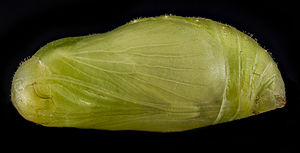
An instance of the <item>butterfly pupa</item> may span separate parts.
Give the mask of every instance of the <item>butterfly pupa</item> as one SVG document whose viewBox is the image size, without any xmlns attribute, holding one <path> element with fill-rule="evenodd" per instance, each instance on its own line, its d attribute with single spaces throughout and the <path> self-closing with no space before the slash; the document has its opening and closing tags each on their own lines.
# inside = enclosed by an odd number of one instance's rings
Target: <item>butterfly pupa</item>
<svg viewBox="0 0 300 153">
<path fill-rule="evenodd" d="M 249 36 L 228 25 L 202 18 L 171 16 L 154 17 L 137 19 L 106 33 L 60 39 L 47 44 L 29 59 L 22 63 L 14 75 L 11 90 L 11 97 L 13 104 L 21 115 L 28 120 L 48 127 L 70 127 L 109 130 L 133 130 L 163 132 L 182 131 L 240 119 L 285 106 L 285 90 L 284 83 L 277 65 L 267 51 Z"/>
</svg>

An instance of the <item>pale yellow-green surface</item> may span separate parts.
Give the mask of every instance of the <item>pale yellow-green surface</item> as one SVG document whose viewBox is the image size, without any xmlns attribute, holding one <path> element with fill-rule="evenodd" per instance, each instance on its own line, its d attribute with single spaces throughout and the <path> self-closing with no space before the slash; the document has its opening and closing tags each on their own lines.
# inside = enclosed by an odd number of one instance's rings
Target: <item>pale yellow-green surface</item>
<svg viewBox="0 0 300 153">
<path fill-rule="evenodd" d="M 201 18 L 188 18 L 176 16 L 159 16 L 161 17 L 145 18 L 135 20 L 107 33 L 61 39 L 47 44 L 28 60 L 21 65 L 14 76 L 11 92 L 13 104 L 25 119 L 47 126 L 87 128 L 109 130 L 138 130 L 164 132 L 182 131 L 234 120 L 282 107 L 285 103 L 285 91 L 284 84 L 276 64 L 267 52 L 250 37 L 230 26 L 207 19 Z"/>
</svg>

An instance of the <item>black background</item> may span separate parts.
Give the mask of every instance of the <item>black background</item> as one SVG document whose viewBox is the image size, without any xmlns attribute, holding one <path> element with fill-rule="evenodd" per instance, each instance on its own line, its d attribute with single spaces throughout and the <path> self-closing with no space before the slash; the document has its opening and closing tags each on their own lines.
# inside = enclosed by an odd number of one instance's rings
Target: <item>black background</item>
<svg viewBox="0 0 300 153">
<path fill-rule="evenodd" d="M 0 131 L 1 135 L 1 148 L 10 146 L 9 153 L 16 149 L 24 151 L 26 150 L 42 152 L 50 150 L 56 152 L 63 150 L 68 151 L 81 150 L 85 152 L 107 152 L 103 150 L 137 151 L 170 152 L 176 151 L 189 152 L 211 152 L 215 151 L 246 152 L 283 152 L 287 153 L 300 151 L 299 147 L 300 143 L 298 127 L 297 127 L 300 98 L 298 67 L 296 66 L 299 49 L 299 36 L 297 20 L 299 19 L 299 11 L 296 2 L 288 1 L 241 1 L 237 2 L 225 1 L 193 1 L 189 0 L 181 1 L 111 1 L 45 0 L 41 1 L 33 0 L 18 1 L 14 0 L 0 0 L 0 35 L 1 97 Z M 25 120 L 20 116 L 12 105 L 10 99 L 10 86 L 13 75 L 21 61 L 30 56 L 47 43 L 60 38 L 106 32 L 126 23 L 131 20 L 140 17 L 158 16 L 158 15 L 170 14 L 184 16 L 205 17 L 231 25 L 242 31 L 252 34 L 262 46 L 271 52 L 279 67 L 286 85 L 287 105 L 283 108 L 252 117 L 227 123 L 197 129 L 184 132 L 166 133 L 138 132 L 134 131 L 119 131 L 115 132 L 109 131 L 68 128 L 47 128 Z"/>
</svg>

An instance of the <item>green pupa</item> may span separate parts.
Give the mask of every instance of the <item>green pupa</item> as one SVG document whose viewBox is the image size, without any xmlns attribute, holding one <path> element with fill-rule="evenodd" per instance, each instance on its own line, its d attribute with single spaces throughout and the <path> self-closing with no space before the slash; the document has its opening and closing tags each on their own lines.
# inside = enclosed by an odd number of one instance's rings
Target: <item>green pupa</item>
<svg viewBox="0 0 300 153">
<path fill-rule="evenodd" d="M 136 19 L 107 33 L 76 37 L 64 38 L 52 42 L 43 47 L 29 59 L 22 63 L 14 75 L 11 92 L 11 97 L 13 104 L 21 115 L 28 120 L 48 127 L 70 127 L 109 130 L 136 130 L 162 132 L 182 131 L 240 119 L 285 106 L 285 89 L 283 80 L 276 64 L 266 50 L 259 46 L 257 42 L 247 35 L 230 26 L 204 18 L 169 16 L 164 16 Z"/>
</svg>

